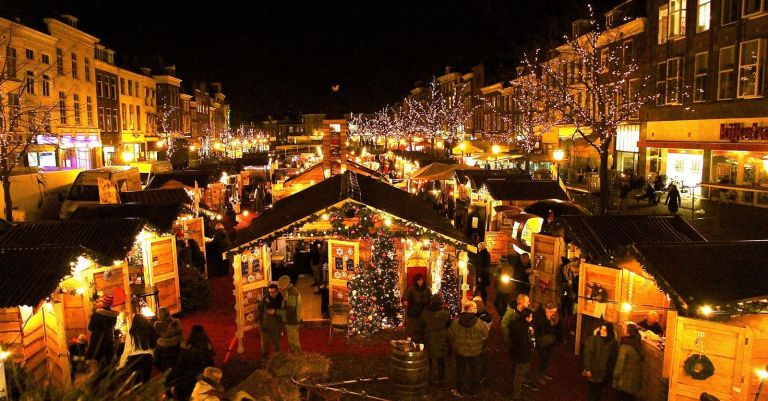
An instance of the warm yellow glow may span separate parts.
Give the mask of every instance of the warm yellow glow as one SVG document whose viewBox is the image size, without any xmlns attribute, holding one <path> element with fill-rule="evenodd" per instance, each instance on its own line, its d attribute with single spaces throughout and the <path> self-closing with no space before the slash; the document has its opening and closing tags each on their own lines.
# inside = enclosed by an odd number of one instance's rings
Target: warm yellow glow
<svg viewBox="0 0 768 401">
<path fill-rule="evenodd" d="M 90 267 L 92 266 L 92 262 L 86 258 L 82 256 L 79 256 L 73 270 L 73 273 L 78 274 L 84 271 Z"/>
<path fill-rule="evenodd" d="M 213 147 L 215 150 L 219 150 L 222 149 L 222 144 L 218 142 L 214 143 Z"/>
<path fill-rule="evenodd" d="M 565 156 L 565 151 L 562 149 L 555 149 L 553 152 L 553 157 L 555 161 L 559 162 L 563 160 Z"/>
<path fill-rule="evenodd" d="M 217 214 L 216 216 L 216 220 L 220 220 L 219 221 L 223 220 L 223 216 L 221 214 Z"/>
<path fill-rule="evenodd" d="M 237 146 L 240 145 L 240 141 L 236 139 L 236 140 L 233 141 L 233 145 Z"/>
<path fill-rule="evenodd" d="M 424 247 L 429 247 L 430 245 L 430 240 L 426 239 L 425 238 L 422 243 Z"/>
<path fill-rule="evenodd" d="M 392 225 L 392 219 L 388 217 L 386 219 L 385 217 L 384 224 L 388 227 Z"/>
<path fill-rule="evenodd" d="M 11 353 L 8 351 L 0 349 L 0 361 L 2 361 L 10 357 Z"/>
<path fill-rule="evenodd" d="M 467 261 L 463 260 L 459 260 L 458 264 L 459 270 L 460 268 L 463 272 L 467 267 Z"/>
<path fill-rule="evenodd" d="M 625 312 L 631 312 L 632 308 L 632 306 L 630 303 L 624 302 L 626 303 L 622 303 L 621 308 L 622 311 Z"/>
<path fill-rule="evenodd" d="M 141 314 L 148 318 L 154 317 L 155 315 L 155 313 L 147 306 L 143 306 L 141 309 Z"/>
<path fill-rule="evenodd" d="M 151 239 L 155 236 L 152 233 L 145 230 L 143 230 L 137 235 L 136 240 L 141 242 L 142 241 Z"/>
<path fill-rule="evenodd" d="M 197 149 L 195 145 L 190 145 L 189 148 L 190 151 L 196 151 L 196 149 Z"/>
<path fill-rule="evenodd" d="M 163 148 L 165 145 L 165 141 L 163 140 L 158 140 L 156 143 L 156 147 L 159 148 Z"/>
<path fill-rule="evenodd" d="M 699 312 L 705 316 L 710 316 L 713 312 L 713 311 L 712 307 L 708 305 L 705 305 L 699 308 Z"/>
<path fill-rule="evenodd" d="M 755 372 L 758 377 L 761 381 L 768 379 L 768 370 L 767 370 L 764 368 L 758 368 L 760 369 L 756 369 Z"/>
<path fill-rule="evenodd" d="M 507 284 L 510 283 L 511 279 L 511 277 L 507 274 L 503 274 L 501 277 L 501 281 L 503 284 Z"/>
<path fill-rule="evenodd" d="M 461 151 L 465 151 L 467 146 L 465 142 L 463 142 L 459 144 L 459 148 Z"/>
<path fill-rule="evenodd" d="M 249 215 L 249 211 L 247 210 L 243 210 L 242 213 L 244 217 L 248 217 Z"/>
<path fill-rule="evenodd" d="M 78 287 L 77 289 L 76 287 L 75 293 L 80 296 L 82 296 L 85 292 L 85 288 L 83 287 Z"/>
<path fill-rule="evenodd" d="M 220 180 L 221 183 L 226 185 L 228 182 L 229 177 L 227 173 L 225 172 L 223 172 L 221 177 Z"/>
<path fill-rule="evenodd" d="M 494 144 L 491 149 L 493 154 L 496 155 L 500 153 L 500 146 L 496 144 Z"/>
<path fill-rule="evenodd" d="M 133 161 L 134 157 L 134 156 L 133 152 L 129 151 L 123 151 L 121 155 L 123 161 L 125 162 L 129 162 Z"/>
<path fill-rule="evenodd" d="M 323 215 L 322 213 L 321 219 L 324 221 L 328 221 L 330 218 L 329 214 L 325 213 Z"/>
<path fill-rule="evenodd" d="M 761 157 L 761 160 L 763 164 L 765 170 L 768 172 L 768 155 L 765 155 Z"/>
</svg>

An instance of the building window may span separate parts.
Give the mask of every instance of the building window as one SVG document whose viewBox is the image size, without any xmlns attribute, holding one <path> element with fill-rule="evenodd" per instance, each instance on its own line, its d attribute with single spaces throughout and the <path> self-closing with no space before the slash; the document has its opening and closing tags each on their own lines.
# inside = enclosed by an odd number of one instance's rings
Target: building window
<svg viewBox="0 0 768 401">
<path fill-rule="evenodd" d="M 74 93 L 73 98 L 73 109 L 75 125 L 81 125 L 80 110 L 79 95 Z"/>
<path fill-rule="evenodd" d="M 627 104 L 635 104 L 639 102 L 640 80 L 636 78 L 629 80 L 627 90 Z M 640 107 L 636 107 L 636 109 L 630 116 L 630 118 L 637 119 L 639 118 Z"/>
<path fill-rule="evenodd" d="M 633 63 L 635 58 L 634 53 L 634 47 L 633 40 L 629 39 L 623 43 L 623 65 L 628 66 Z"/>
<path fill-rule="evenodd" d="M 710 26 L 711 8 L 711 0 L 698 0 L 697 25 L 696 32 L 698 33 L 703 32 L 709 30 Z"/>
<path fill-rule="evenodd" d="M 103 131 L 105 131 L 106 124 L 105 119 L 105 110 L 103 107 L 99 107 L 98 110 L 98 128 Z"/>
<path fill-rule="evenodd" d="M 86 96 L 86 104 L 87 124 L 90 127 L 94 126 L 93 125 L 93 111 L 92 107 L 93 107 L 92 103 L 92 99 L 90 96 Z"/>
<path fill-rule="evenodd" d="M 708 65 L 708 53 L 704 52 L 705 53 L 699 53 L 695 55 L 694 70 L 694 77 L 693 100 L 695 102 L 706 102 Z"/>
<path fill-rule="evenodd" d="M 141 122 L 140 117 L 141 115 L 140 110 L 140 106 L 136 105 L 135 107 L 136 111 L 136 115 L 135 113 L 136 119 L 136 130 L 141 130 Z"/>
<path fill-rule="evenodd" d="M 686 19 L 686 0 L 669 0 L 668 7 L 669 12 L 668 25 L 668 33 L 669 31 L 668 39 L 685 37 Z"/>
<path fill-rule="evenodd" d="M 132 81 L 130 80 L 127 81 L 128 89 L 128 95 L 131 96 L 133 95 L 133 88 Z"/>
<path fill-rule="evenodd" d="M 42 95 L 47 97 L 50 96 L 50 79 L 48 75 L 43 75 L 42 78 Z"/>
<path fill-rule="evenodd" d="M 14 119 L 17 117 L 20 111 L 20 106 L 19 95 L 16 93 L 8 93 L 7 95 L 9 110 L 9 115 Z"/>
<path fill-rule="evenodd" d="M 41 63 L 46 64 L 50 64 L 50 62 L 49 55 L 45 54 L 42 54 L 41 57 Z"/>
<path fill-rule="evenodd" d="M 71 74 L 72 74 L 72 78 L 77 79 L 78 79 L 77 66 L 77 56 L 75 53 L 71 53 L 71 65 L 72 69 Z"/>
<path fill-rule="evenodd" d="M 118 113 L 117 109 L 110 109 L 110 111 L 112 122 L 110 129 L 112 131 L 117 131 L 119 126 L 118 121 Z"/>
<path fill-rule="evenodd" d="M 60 123 L 64 125 L 68 124 L 67 123 L 66 106 L 66 96 L 64 92 L 60 90 L 59 95 L 59 103 Z"/>
<path fill-rule="evenodd" d="M 30 49 L 25 49 L 25 55 L 26 59 L 30 60 L 34 60 L 34 51 Z"/>
<path fill-rule="evenodd" d="M 34 72 L 30 71 L 27 71 L 26 74 L 26 88 L 25 88 L 27 93 L 33 95 L 35 94 L 35 79 Z"/>
<path fill-rule="evenodd" d="M 63 52 L 61 48 L 57 48 L 56 51 L 57 74 L 62 75 L 64 74 L 63 57 Z"/>
<path fill-rule="evenodd" d="M 745 17 L 754 16 L 758 14 L 764 13 L 766 10 L 766 0 L 744 0 L 742 7 L 742 16 Z"/>
<path fill-rule="evenodd" d="M 764 60 L 765 44 L 765 39 L 757 39 L 749 41 L 742 42 L 740 46 L 739 71 L 738 80 L 738 98 L 744 98 L 760 96 L 762 93 L 762 80 Z"/>
<path fill-rule="evenodd" d="M 6 50 L 6 59 L 7 57 L 6 64 L 7 62 L 6 71 L 8 78 L 17 78 L 17 54 L 15 48 L 7 47 Z"/>
<path fill-rule="evenodd" d="M 136 97 L 138 98 L 140 96 L 139 85 L 138 81 L 134 81 L 134 92 Z"/>
<path fill-rule="evenodd" d="M 120 93 L 121 95 L 125 95 L 125 82 L 124 78 L 120 78 Z"/>
<path fill-rule="evenodd" d="M 609 50 L 607 47 L 600 50 L 600 72 L 603 73 L 608 71 L 609 58 L 610 52 L 609 54 Z"/>
<path fill-rule="evenodd" d="M 738 18 L 738 0 L 721 0 L 721 12 L 720 17 L 721 21 L 721 25 L 727 25 L 736 22 Z"/>
<path fill-rule="evenodd" d="M 719 50 L 718 73 L 718 91 L 717 100 L 723 100 L 732 99 L 735 95 L 735 46 L 723 47 Z"/>
<path fill-rule="evenodd" d="M 122 120 L 121 122 L 122 130 L 126 130 L 127 112 L 126 108 L 127 110 L 125 103 L 121 104 Z"/>
<path fill-rule="evenodd" d="M 102 75 L 97 72 L 96 75 L 96 90 L 97 98 L 102 98 L 103 96 L 102 79 Z"/>
<path fill-rule="evenodd" d="M 659 6 L 658 19 L 658 44 L 663 44 L 667 42 L 668 36 L 668 5 Z"/>
<path fill-rule="evenodd" d="M 135 130 L 134 117 L 134 105 L 129 105 L 129 129 L 133 130 L 134 128 Z"/>
<path fill-rule="evenodd" d="M 666 71 L 666 93 L 665 104 L 680 104 L 680 86 L 682 82 L 683 62 L 682 58 L 678 57 L 667 60 Z"/>
<path fill-rule="evenodd" d="M 109 98 L 113 100 L 117 100 L 116 80 L 116 78 L 114 77 L 110 77 L 110 94 Z"/>
<path fill-rule="evenodd" d="M 656 94 L 656 105 L 665 105 L 666 87 L 666 62 L 662 62 L 657 64 L 657 71 Z"/>
<path fill-rule="evenodd" d="M 91 80 L 90 67 L 90 62 L 89 58 L 84 58 L 84 77 L 87 82 L 90 82 Z"/>
</svg>

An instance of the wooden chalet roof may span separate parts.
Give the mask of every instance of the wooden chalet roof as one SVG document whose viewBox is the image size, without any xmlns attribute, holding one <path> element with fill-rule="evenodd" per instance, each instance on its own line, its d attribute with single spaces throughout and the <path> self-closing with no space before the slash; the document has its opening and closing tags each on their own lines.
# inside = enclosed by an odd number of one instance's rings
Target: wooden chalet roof
<svg viewBox="0 0 768 401">
<path fill-rule="evenodd" d="M 670 295 L 680 313 L 695 313 L 702 305 L 721 306 L 747 300 L 768 297 L 768 240 L 755 241 L 707 242 L 654 244 L 636 244 L 633 248 L 633 254 L 643 266 L 646 271 L 652 275 L 661 288 Z"/>
<path fill-rule="evenodd" d="M 0 237 L 0 247 L 27 247 L 52 245 L 81 246 L 93 252 L 100 262 L 110 264 L 115 260 L 123 260 L 133 246 L 137 236 L 146 223 L 143 219 L 135 218 L 124 218 L 120 219 L 74 220 L 58 220 L 27 223 L 20 223 L 8 231 L 4 236 Z"/>
<path fill-rule="evenodd" d="M 515 180 L 519 181 L 526 180 L 532 180 L 531 175 L 523 170 L 517 169 L 491 170 L 479 169 L 457 169 L 455 173 L 457 180 L 462 184 L 469 182 L 472 189 L 478 191 L 487 181 L 492 179 L 497 180 Z"/>
<path fill-rule="evenodd" d="M 581 250 L 585 254 L 598 261 L 610 256 L 621 248 L 641 243 L 651 243 L 655 244 L 693 242 L 706 242 L 705 238 L 700 234 L 681 217 L 676 215 L 591 215 L 589 216 L 561 216 L 566 228 L 566 237 L 570 238 Z"/>
<path fill-rule="evenodd" d="M 501 201 L 525 201 L 550 199 L 569 200 L 566 193 L 556 180 L 508 179 L 501 180 L 497 179 L 488 179 L 483 185 L 494 200 Z"/>
<path fill-rule="evenodd" d="M 391 214 L 403 220 L 412 222 L 432 231 L 464 243 L 470 243 L 466 236 L 441 217 L 433 208 L 431 204 L 422 200 L 415 196 L 376 179 L 349 171 L 309 187 L 277 202 L 272 207 L 253 220 L 248 228 L 240 231 L 232 247 L 235 248 L 259 239 L 346 200 L 354 201 Z"/>
<path fill-rule="evenodd" d="M 144 220 L 158 231 L 163 233 L 167 233 L 171 231 L 175 222 L 183 210 L 183 205 L 178 203 L 160 204 L 126 203 L 120 204 L 88 205 L 79 206 L 70 218 L 87 220 L 104 219 L 139 218 Z"/>
<path fill-rule="evenodd" d="M 52 294 L 63 278 L 70 274 L 72 267 L 71 263 L 76 261 L 77 257 L 87 253 L 87 249 L 77 246 L 42 245 L 40 246 L 0 247 L 0 308 L 9 308 L 23 305 L 28 306 L 36 306 Z"/>
<path fill-rule="evenodd" d="M 137 191 L 120 192 L 118 193 L 121 203 L 139 203 L 160 205 L 165 204 L 192 204 L 193 202 L 187 193 L 183 188 L 171 188 L 169 189 L 157 189 Z"/>
<path fill-rule="evenodd" d="M 163 188 L 165 184 L 171 181 L 175 181 L 180 183 L 187 187 L 194 187 L 196 181 L 199 187 L 204 187 L 208 184 L 216 181 L 221 177 L 222 169 L 204 168 L 203 169 L 179 170 L 154 174 L 150 179 L 145 189 L 151 190 Z"/>
</svg>

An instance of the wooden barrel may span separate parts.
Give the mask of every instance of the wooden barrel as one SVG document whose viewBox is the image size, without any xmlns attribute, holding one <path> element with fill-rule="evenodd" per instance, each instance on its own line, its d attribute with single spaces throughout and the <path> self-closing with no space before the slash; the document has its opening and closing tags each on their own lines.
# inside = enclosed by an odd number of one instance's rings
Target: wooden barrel
<svg viewBox="0 0 768 401">
<path fill-rule="evenodd" d="M 419 398 L 426 394 L 429 374 L 429 364 L 426 351 L 405 351 L 393 346 L 390 361 L 390 379 L 394 386 L 396 399 L 401 400 L 410 400 Z"/>
</svg>

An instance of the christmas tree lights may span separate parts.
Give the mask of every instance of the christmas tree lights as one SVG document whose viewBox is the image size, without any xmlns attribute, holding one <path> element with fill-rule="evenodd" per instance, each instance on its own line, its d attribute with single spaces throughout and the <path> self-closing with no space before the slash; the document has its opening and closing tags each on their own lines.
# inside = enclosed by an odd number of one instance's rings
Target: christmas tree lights
<svg viewBox="0 0 768 401">
<path fill-rule="evenodd" d="M 460 293 L 458 283 L 458 278 L 455 269 L 450 261 L 446 261 L 443 266 L 440 290 L 439 293 L 442 295 L 446 308 L 450 312 L 451 319 L 455 319 L 458 315 L 460 311 L 460 307 L 459 303 L 460 299 Z"/>
</svg>

